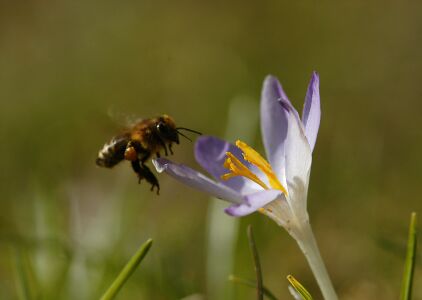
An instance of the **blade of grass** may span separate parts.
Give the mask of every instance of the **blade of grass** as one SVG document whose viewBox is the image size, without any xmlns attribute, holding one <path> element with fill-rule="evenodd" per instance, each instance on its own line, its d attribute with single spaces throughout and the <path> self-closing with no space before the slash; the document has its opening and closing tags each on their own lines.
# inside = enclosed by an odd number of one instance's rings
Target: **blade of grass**
<svg viewBox="0 0 422 300">
<path fill-rule="evenodd" d="M 404 272 L 403 277 L 402 284 L 400 300 L 410 300 L 411 298 L 414 269 L 416 259 L 417 237 L 417 231 L 416 227 L 417 223 L 417 216 L 416 212 L 412 212 L 410 220 L 409 233 L 407 247 L 407 251 L 406 255 Z"/>
<path fill-rule="evenodd" d="M 22 252 L 18 247 L 14 247 L 13 249 L 14 261 L 15 261 L 14 266 L 16 278 L 16 285 L 18 297 L 18 299 L 24 300 L 28 300 L 32 299 L 31 294 L 31 290 L 29 284 L 28 272 L 27 271 L 25 267 L 24 257 Z"/>
<path fill-rule="evenodd" d="M 114 298 L 125 283 L 143 259 L 148 252 L 152 244 L 152 239 L 148 239 L 138 250 L 132 257 L 114 281 L 101 298 L 101 300 L 110 300 Z"/>
<path fill-rule="evenodd" d="M 252 254 L 254 265 L 256 276 L 256 278 L 257 300 L 263 300 L 263 284 L 261 268 L 260 264 L 259 257 L 257 250 L 256 245 L 253 234 L 252 226 L 248 225 L 247 229 L 247 233 L 249 242 L 250 249 Z"/>
<path fill-rule="evenodd" d="M 228 280 L 234 283 L 241 284 L 252 288 L 256 288 L 257 283 L 254 281 L 241 278 L 238 277 L 233 275 L 230 275 Z M 272 300 L 277 300 L 277 299 L 271 291 L 264 286 L 262 288 L 264 295 L 268 298 Z"/>
<path fill-rule="evenodd" d="M 290 284 L 299 295 L 305 300 L 312 300 L 312 296 L 311 295 L 304 287 L 304 286 L 291 275 L 288 275 L 287 278 Z"/>
<path fill-rule="evenodd" d="M 13 266 L 15 277 L 16 288 L 18 299 L 25 300 L 35 299 L 39 298 L 39 292 L 40 292 L 38 283 L 37 278 L 32 265 L 29 254 L 27 249 L 21 245 L 11 245 L 10 250 L 13 257 Z"/>
</svg>

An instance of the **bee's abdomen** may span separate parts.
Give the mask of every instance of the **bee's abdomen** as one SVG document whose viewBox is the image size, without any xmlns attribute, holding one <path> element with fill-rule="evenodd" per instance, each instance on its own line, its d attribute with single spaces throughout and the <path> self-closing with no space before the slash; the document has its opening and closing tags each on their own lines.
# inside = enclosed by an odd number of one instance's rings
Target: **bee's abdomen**
<svg viewBox="0 0 422 300">
<path fill-rule="evenodd" d="M 124 136 L 124 137 L 113 138 L 109 143 L 105 144 L 101 150 L 99 151 L 98 156 L 96 160 L 96 165 L 103 167 L 110 168 L 114 166 L 124 159 L 124 155 L 128 141 L 128 137 Z"/>
</svg>

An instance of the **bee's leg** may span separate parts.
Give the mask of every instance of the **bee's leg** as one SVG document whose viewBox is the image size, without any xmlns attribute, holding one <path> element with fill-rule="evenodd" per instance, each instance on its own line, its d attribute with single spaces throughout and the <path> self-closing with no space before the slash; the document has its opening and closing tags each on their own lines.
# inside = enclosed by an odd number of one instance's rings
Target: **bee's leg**
<svg viewBox="0 0 422 300">
<path fill-rule="evenodd" d="M 144 152 L 140 160 L 141 161 L 137 160 L 136 165 L 133 161 L 132 163 L 132 167 L 137 174 L 139 178 L 139 181 L 144 178 L 148 183 L 152 184 L 151 191 L 156 187 L 157 187 L 157 196 L 159 193 L 159 189 L 160 189 L 158 180 L 148 167 L 144 164 L 148 159 L 150 157 L 150 153 L 146 152 Z"/>
<path fill-rule="evenodd" d="M 168 153 L 166 145 L 164 141 L 160 139 L 160 143 L 164 150 L 165 154 L 165 156 L 168 156 Z"/>
<path fill-rule="evenodd" d="M 148 167 L 144 164 L 143 163 L 141 164 L 139 160 L 138 160 L 130 162 L 134 171 L 138 176 L 138 183 L 141 183 L 141 180 L 144 179 L 153 186 L 151 186 L 151 191 L 153 191 L 154 187 L 157 187 L 157 196 L 159 193 L 159 189 L 160 189 L 158 180 Z"/>
<path fill-rule="evenodd" d="M 141 183 L 141 181 L 144 177 L 142 173 L 142 168 L 139 160 L 133 160 L 135 161 L 131 161 L 132 168 L 134 172 L 138 175 L 138 183 Z"/>
<path fill-rule="evenodd" d="M 153 191 L 155 186 L 157 189 L 157 195 L 159 195 L 159 191 L 160 189 L 158 180 L 154 174 L 151 171 L 145 164 L 142 164 L 141 167 L 141 171 L 143 178 L 145 178 L 147 182 L 148 182 L 152 185 L 151 187 L 151 191 Z"/>
<path fill-rule="evenodd" d="M 171 142 L 168 146 L 169 150 L 171 155 L 173 155 L 172 146 Z"/>
<path fill-rule="evenodd" d="M 147 160 L 151 157 L 151 153 L 148 151 L 144 151 L 142 152 L 137 152 L 139 153 L 138 156 L 140 161 L 143 166 Z"/>
</svg>

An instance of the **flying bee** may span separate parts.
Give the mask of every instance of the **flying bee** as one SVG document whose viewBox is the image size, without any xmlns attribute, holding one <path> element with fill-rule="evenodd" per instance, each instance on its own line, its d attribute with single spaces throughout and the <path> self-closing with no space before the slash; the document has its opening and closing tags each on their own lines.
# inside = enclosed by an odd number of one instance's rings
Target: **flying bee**
<svg viewBox="0 0 422 300">
<path fill-rule="evenodd" d="M 164 155 L 173 154 L 172 143 L 179 144 L 179 135 L 184 137 L 189 140 L 191 139 L 179 131 L 184 130 L 195 133 L 200 135 L 202 133 L 183 127 L 176 127 L 174 120 L 169 116 L 165 114 L 159 117 L 141 120 L 136 122 L 129 128 L 125 130 L 120 134 L 112 138 L 110 142 L 106 143 L 99 152 L 96 160 L 96 164 L 101 167 L 112 168 L 120 162 L 126 160 L 130 161 L 133 171 L 137 174 L 139 184 L 143 178 L 151 185 L 151 192 L 156 187 L 158 195 L 160 189 L 158 180 L 145 163 L 154 154 L 160 158 L 160 151 L 164 150 Z"/>
</svg>

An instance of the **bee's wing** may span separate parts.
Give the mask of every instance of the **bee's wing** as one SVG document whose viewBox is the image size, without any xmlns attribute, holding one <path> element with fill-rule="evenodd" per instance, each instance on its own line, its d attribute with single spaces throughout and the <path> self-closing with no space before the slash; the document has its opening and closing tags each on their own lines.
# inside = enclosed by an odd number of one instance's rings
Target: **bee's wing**
<svg viewBox="0 0 422 300">
<path fill-rule="evenodd" d="M 116 123 L 120 126 L 125 128 L 129 128 L 131 127 L 138 122 L 142 121 L 144 119 L 137 116 L 133 114 L 124 113 L 117 109 L 113 107 L 110 107 L 107 112 L 108 116 Z"/>
</svg>

